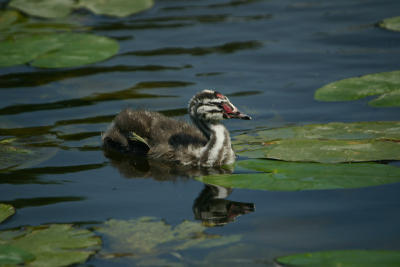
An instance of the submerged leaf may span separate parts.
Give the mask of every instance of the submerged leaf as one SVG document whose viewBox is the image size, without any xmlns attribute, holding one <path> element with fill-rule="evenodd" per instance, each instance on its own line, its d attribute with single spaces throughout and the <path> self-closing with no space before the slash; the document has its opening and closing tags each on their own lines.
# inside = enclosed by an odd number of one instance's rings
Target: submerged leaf
<svg viewBox="0 0 400 267">
<path fill-rule="evenodd" d="M 135 257 L 144 257 L 147 255 L 155 255 L 193 248 L 207 248 L 220 246 L 239 241 L 241 237 L 237 235 L 222 237 L 218 235 L 210 235 L 203 232 L 207 228 L 196 222 L 185 221 L 173 228 L 164 222 L 151 217 L 141 217 L 143 218 L 128 220 L 108 220 L 103 226 L 96 229 L 99 232 L 105 235 L 106 240 L 109 240 L 111 249 L 113 254 L 123 255 Z"/>
<path fill-rule="evenodd" d="M 6 204 L 0 203 L 0 223 L 7 219 L 8 217 L 12 216 L 15 212 L 15 208 L 13 206 Z"/>
<path fill-rule="evenodd" d="M 24 168 L 35 165 L 46 160 L 55 155 L 57 149 L 53 148 L 49 148 L 37 146 L 30 146 L 36 144 L 41 141 L 43 142 L 43 140 L 38 140 L 18 138 L 8 138 L 0 141 L 0 173 L 2 170 L 19 169 Z"/>
<path fill-rule="evenodd" d="M 299 267 L 303 266 L 312 267 L 322 266 L 327 267 L 334 267 L 338 266 L 343 267 L 370 267 L 381 266 L 390 267 L 399 266 L 400 258 L 400 251 L 370 250 L 340 250 L 336 251 L 327 251 L 295 254 L 287 256 L 278 257 L 276 260 L 279 264 L 283 264 L 287 266 Z"/>
<path fill-rule="evenodd" d="M 400 89 L 400 71 L 393 71 L 391 72 L 385 72 L 366 75 L 359 77 L 343 79 L 326 85 L 320 88 L 316 91 L 314 96 L 316 100 L 325 101 L 342 101 L 357 100 L 369 96 L 386 94 L 385 98 L 389 98 L 396 97 L 390 100 L 386 99 L 385 101 L 379 102 L 372 101 L 368 103 L 373 106 L 400 106 L 400 98 L 397 96 Z M 397 92 L 393 95 L 390 93 Z"/>
<path fill-rule="evenodd" d="M 396 31 L 400 31 L 400 16 L 395 17 L 389 18 L 383 20 L 383 21 L 379 23 L 379 26 L 386 29 Z"/>
<path fill-rule="evenodd" d="M 100 0 L 80 0 L 78 7 L 84 7 L 90 10 L 96 14 L 107 15 L 112 16 L 123 17 L 127 16 L 143 11 L 152 7 L 154 3 L 153 0 L 110 0 L 106 1 Z"/>
<path fill-rule="evenodd" d="M 0 231 L 0 245 L 9 247 L 6 248 L 12 253 L 19 255 L 26 253 L 26 255 L 32 255 L 36 258 L 30 264 L 30 266 L 63 266 L 80 263 L 86 261 L 90 255 L 94 254 L 96 249 L 98 249 L 101 242 L 100 238 L 96 236 L 91 232 L 87 230 L 75 229 L 71 225 L 59 224 L 33 227 L 26 227 L 20 230 L 16 230 Z M 32 260 L 30 256 L 29 260 Z"/>
<path fill-rule="evenodd" d="M 236 137 L 232 143 L 236 152 L 240 155 L 252 158 L 264 158 L 277 159 L 289 161 L 304 161 L 328 163 L 349 162 L 375 161 L 382 160 L 400 160 L 400 122 L 357 122 L 355 123 L 337 123 L 319 124 L 264 130 L 258 131 L 251 135 L 247 134 L 243 134 Z"/>
<path fill-rule="evenodd" d="M 241 168 L 241 173 L 237 174 L 213 175 L 200 177 L 195 179 L 207 184 L 217 185 L 229 188 L 241 188 L 257 190 L 280 191 L 314 190 L 355 188 L 380 185 L 384 184 L 400 182 L 400 168 L 388 165 L 373 163 L 354 163 L 350 164 L 346 163 L 338 164 L 304 163 L 288 162 L 269 160 L 246 160 L 237 162 L 237 166 Z"/>
</svg>

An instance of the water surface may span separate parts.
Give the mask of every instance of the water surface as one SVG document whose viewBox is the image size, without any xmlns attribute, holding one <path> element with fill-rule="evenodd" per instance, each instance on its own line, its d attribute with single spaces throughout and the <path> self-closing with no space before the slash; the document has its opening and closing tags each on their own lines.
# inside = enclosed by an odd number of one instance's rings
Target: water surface
<svg viewBox="0 0 400 267">
<path fill-rule="evenodd" d="M 182 174 L 160 175 L 145 168 L 142 172 L 131 173 L 126 165 L 116 164 L 104 156 L 100 147 L 100 136 L 115 115 L 124 107 L 143 108 L 160 111 L 174 118 L 188 120 L 186 112 L 187 101 L 198 91 L 205 88 L 216 89 L 229 96 L 233 103 L 253 117 L 253 121 L 231 121 L 225 122 L 233 136 L 249 129 L 313 123 L 399 120 L 400 108 L 374 108 L 367 105 L 368 99 L 349 102 L 318 102 L 313 99 L 314 91 L 325 84 L 344 78 L 400 69 L 400 34 L 378 28 L 374 24 L 385 18 L 399 15 L 400 3 L 394 0 L 291 1 L 287 0 L 201 1 L 169 1 L 157 1 L 152 9 L 131 17 L 119 19 L 81 13 L 76 15 L 96 33 L 118 39 L 121 47 L 119 54 L 107 61 L 78 68 L 50 70 L 21 66 L 0 69 L 0 135 L 33 138 L 52 151 L 52 157 L 30 166 L 0 173 L 0 201 L 15 205 L 18 213 L 0 227 L 6 229 L 23 225 L 36 225 L 50 223 L 76 223 L 89 226 L 111 218 L 124 219 L 153 216 L 175 225 L 185 220 L 196 221 L 193 206 L 206 186 Z M 338 249 L 400 249 L 399 183 L 361 189 L 285 192 L 235 190 L 226 198 L 232 201 L 254 204 L 255 210 L 221 227 L 208 228 L 208 232 L 222 235 L 241 234 L 242 242 L 216 249 L 183 252 L 184 257 L 200 264 L 225 265 L 270 265 L 275 257 L 297 252 Z M 97 266 L 124 266 L 125 260 L 111 261 L 94 257 L 88 263 Z"/>
</svg>

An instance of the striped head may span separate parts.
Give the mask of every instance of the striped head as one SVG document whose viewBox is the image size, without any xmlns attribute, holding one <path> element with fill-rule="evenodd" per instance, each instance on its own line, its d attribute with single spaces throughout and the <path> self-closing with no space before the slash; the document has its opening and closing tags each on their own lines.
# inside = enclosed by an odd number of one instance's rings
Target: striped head
<svg viewBox="0 0 400 267">
<path fill-rule="evenodd" d="M 219 122 L 224 119 L 230 119 L 235 118 L 239 119 L 250 120 L 251 117 L 241 112 L 231 103 L 227 97 L 220 93 L 216 91 L 210 90 L 203 90 L 195 95 L 189 102 L 188 110 L 190 115 L 193 120 L 200 120 L 204 122 L 213 124 Z"/>
</svg>

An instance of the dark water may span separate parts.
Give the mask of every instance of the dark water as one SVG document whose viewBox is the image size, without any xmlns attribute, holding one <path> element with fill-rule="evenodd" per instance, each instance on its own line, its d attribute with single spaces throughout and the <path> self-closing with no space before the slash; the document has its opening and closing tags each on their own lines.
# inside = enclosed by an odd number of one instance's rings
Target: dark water
<svg viewBox="0 0 400 267">
<path fill-rule="evenodd" d="M 318 102 L 313 100 L 314 91 L 325 84 L 339 79 L 371 73 L 398 70 L 400 66 L 400 34 L 378 28 L 374 24 L 387 17 L 399 15 L 400 4 L 399 0 L 281 1 L 274 0 L 188 1 L 157 1 L 152 10 L 124 19 L 118 19 L 81 14 L 77 16 L 96 33 L 116 38 L 120 41 L 121 50 L 118 55 L 107 61 L 81 68 L 50 70 L 21 66 L 0 69 L 0 135 L 46 139 L 54 151 L 54 156 L 33 166 L 0 174 L 0 202 L 15 204 L 18 213 L 0 229 L 57 222 L 89 224 L 102 222 L 110 218 L 125 219 L 154 216 L 174 225 L 186 220 L 196 220 L 192 207 L 205 186 L 190 178 L 141 172 L 133 174 L 120 165 L 120 170 L 105 157 L 100 148 L 100 135 L 116 113 L 125 107 L 137 107 L 160 111 L 170 116 L 187 119 L 186 106 L 191 96 L 202 88 L 215 88 L 229 96 L 234 104 L 253 117 L 253 121 L 230 121 L 226 123 L 233 136 L 243 130 L 261 127 L 276 127 L 293 124 L 339 121 L 399 120 L 400 108 L 372 108 L 367 105 L 368 99 L 350 102 Z M 400 184 L 392 184 L 361 189 L 284 192 L 234 190 L 227 199 L 238 202 L 254 203 L 256 210 L 222 227 L 209 228 L 208 232 L 222 235 L 241 234 L 242 242 L 217 249 L 185 252 L 185 257 L 213 265 L 269 265 L 274 257 L 291 253 L 333 249 L 400 249 L 400 193 Z M 125 265 L 125 261 L 115 262 L 94 258 L 88 262 L 96 266 Z"/>
</svg>

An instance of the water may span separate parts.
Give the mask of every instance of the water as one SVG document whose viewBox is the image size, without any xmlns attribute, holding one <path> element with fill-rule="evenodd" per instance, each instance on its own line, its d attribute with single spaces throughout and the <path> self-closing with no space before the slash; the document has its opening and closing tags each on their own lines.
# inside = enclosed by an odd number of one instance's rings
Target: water
<svg viewBox="0 0 400 267">
<path fill-rule="evenodd" d="M 95 16 L 81 12 L 75 16 L 98 34 L 118 38 L 121 48 L 119 54 L 107 61 L 80 68 L 54 70 L 36 69 L 25 65 L 0 69 L 0 122 L 2 135 L 52 140 L 53 156 L 33 166 L 0 174 L 0 201 L 15 204 L 18 213 L 0 227 L 4 229 L 26 225 L 53 223 L 77 223 L 88 226 L 113 218 L 124 219 L 153 216 L 175 225 L 185 220 L 195 220 L 193 205 L 205 186 L 190 178 L 172 175 L 165 177 L 151 173 L 131 174 L 120 170 L 105 157 L 100 148 L 100 134 L 116 114 L 124 107 L 137 107 L 160 111 L 179 119 L 188 119 L 185 111 L 187 102 L 194 93 L 204 88 L 215 88 L 229 96 L 236 106 L 253 117 L 253 121 L 228 121 L 226 125 L 234 135 L 246 129 L 338 121 L 349 122 L 399 119 L 399 108 L 372 108 L 367 105 L 368 99 L 350 102 L 318 102 L 313 99 L 314 91 L 327 83 L 344 78 L 399 69 L 400 55 L 400 34 L 378 28 L 374 24 L 385 18 L 398 15 L 400 4 L 397 0 L 307 1 L 178 1 L 156 1 L 154 8 L 138 15 L 122 19 Z M 292 253 L 336 249 L 400 249 L 399 183 L 362 189 L 289 192 L 272 192 L 235 189 L 227 199 L 238 202 L 254 203 L 255 210 L 222 227 L 209 228 L 207 232 L 221 235 L 239 234 L 244 237 L 240 243 L 212 250 L 191 250 L 183 253 L 184 257 L 203 264 L 224 265 L 270 265 L 275 257 Z M 123 259 L 115 262 L 94 257 L 88 263 L 96 266 L 127 265 Z"/>
</svg>

